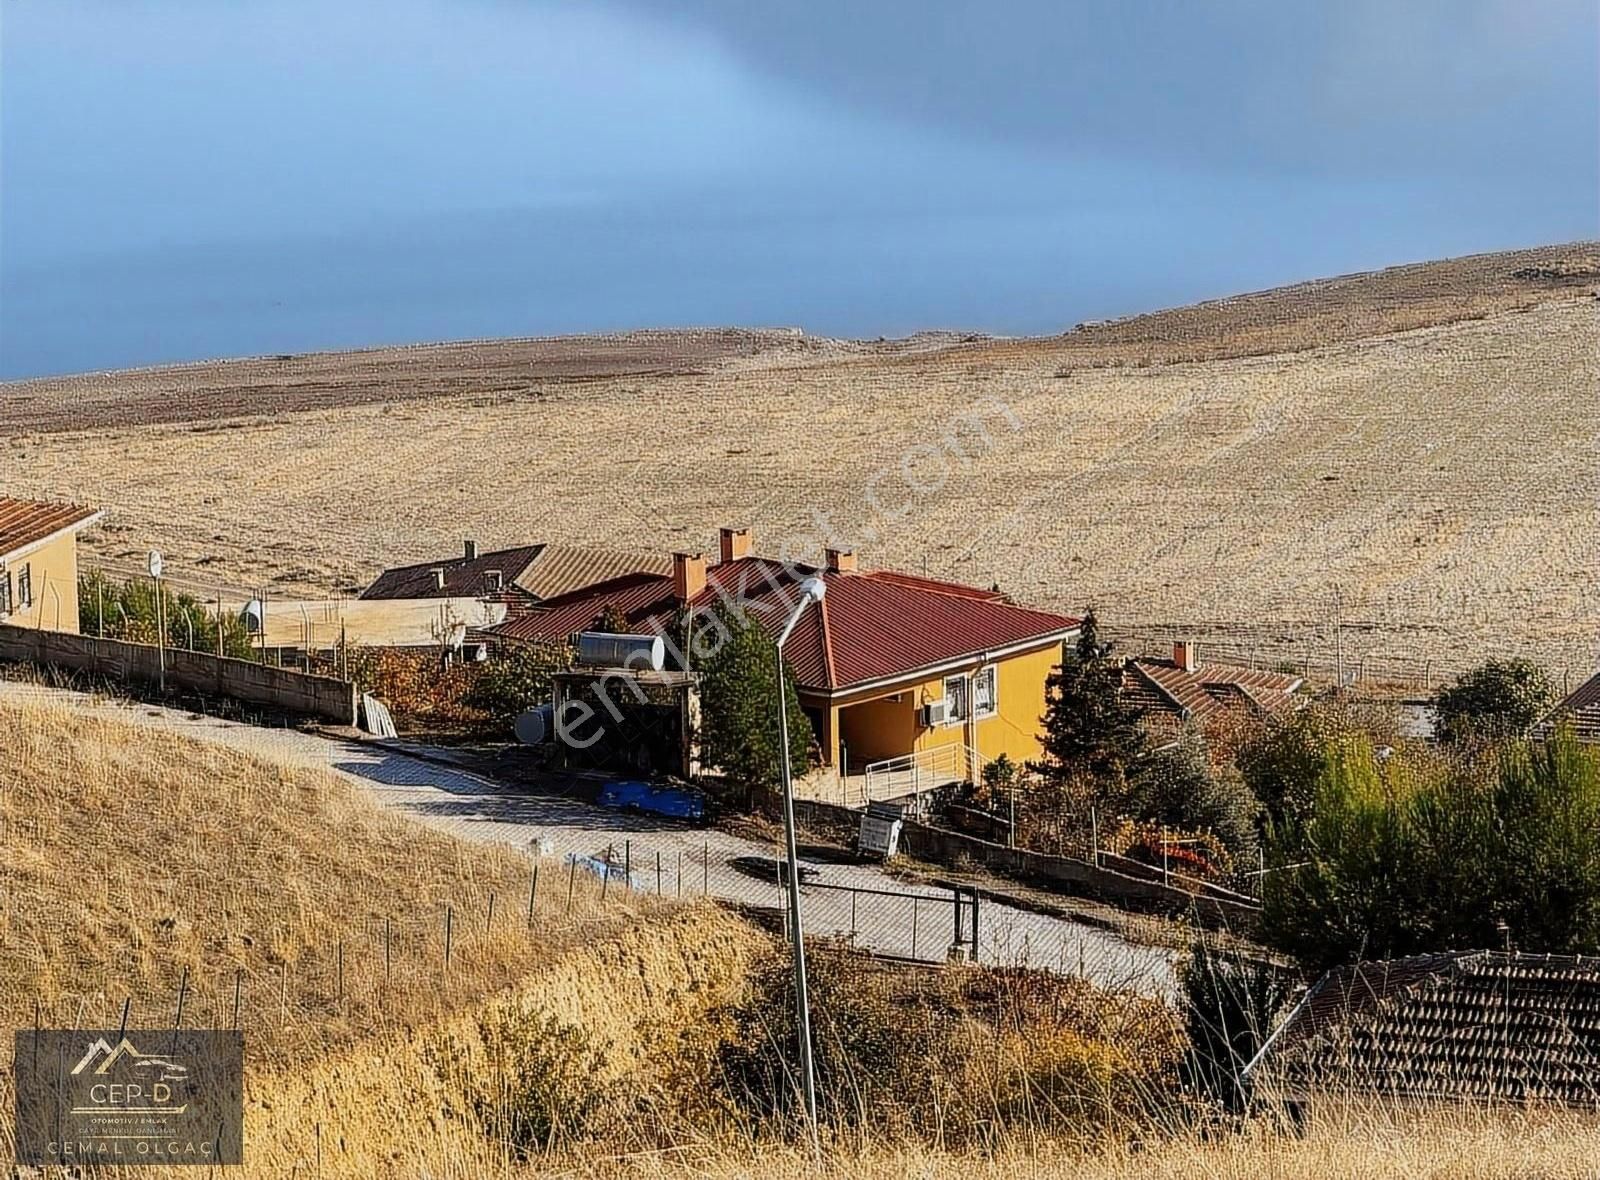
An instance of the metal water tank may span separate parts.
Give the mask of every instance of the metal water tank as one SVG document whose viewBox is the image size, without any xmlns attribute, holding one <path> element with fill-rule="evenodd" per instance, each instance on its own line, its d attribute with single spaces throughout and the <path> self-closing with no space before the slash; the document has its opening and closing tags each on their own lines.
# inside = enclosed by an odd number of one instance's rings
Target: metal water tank
<svg viewBox="0 0 1600 1180">
<path fill-rule="evenodd" d="M 660 672 L 664 667 L 665 649 L 662 637 L 596 632 L 582 632 L 571 635 L 570 642 L 576 651 L 576 663 L 583 666 Z"/>
</svg>

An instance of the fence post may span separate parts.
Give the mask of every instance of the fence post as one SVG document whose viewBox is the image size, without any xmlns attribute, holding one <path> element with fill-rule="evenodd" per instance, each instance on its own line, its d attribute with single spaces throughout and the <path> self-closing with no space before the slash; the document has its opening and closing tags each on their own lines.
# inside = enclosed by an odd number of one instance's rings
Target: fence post
<svg viewBox="0 0 1600 1180">
<path fill-rule="evenodd" d="M 971 886 L 970 891 L 972 912 L 971 917 L 972 935 L 971 939 L 972 953 L 972 960 L 975 964 L 978 960 L 979 946 L 979 892 L 977 886 Z"/>
<path fill-rule="evenodd" d="M 444 951 L 444 959 L 445 971 L 449 970 L 452 948 L 453 926 L 453 907 L 447 904 Z"/>
<path fill-rule="evenodd" d="M 918 937 L 918 925 L 919 899 L 913 896 L 912 931 L 912 936 L 911 957 L 917 959 Z"/>
<path fill-rule="evenodd" d="M 709 892 L 709 843 L 707 839 L 703 844 L 703 896 L 708 896 Z"/>
<path fill-rule="evenodd" d="M 539 873 L 539 866 L 537 862 L 533 865 L 528 904 L 528 912 L 527 916 L 530 927 L 533 920 Z"/>
<path fill-rule="evenodd" d="M 658 898 L 663 892 L 662 882 L 663 878 L 662 873 L 662 863 L 660 850 L 655 853 L 656 865 L 657 889 Z"/>
</svg>

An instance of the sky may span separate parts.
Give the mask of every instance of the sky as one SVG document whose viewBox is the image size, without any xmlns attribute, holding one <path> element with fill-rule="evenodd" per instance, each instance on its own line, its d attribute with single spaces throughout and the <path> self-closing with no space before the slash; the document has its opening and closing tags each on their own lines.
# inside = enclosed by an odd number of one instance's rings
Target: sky
<svg viewBox="0 0 1600 1180">
<path fill-rule="evenodd" d="M 1098 318 L 1399 262 L 1600 236 L 1600 8 L 1590 0 L 1262 0 L 809 0 L 806 4 L 721 0 L 0 0 L 0 378 L 210 358 L 435 340 L 703 324 L 792 325 L 827 334 L 875 338 L 935 327 L 1040 334 Z"/>
</svg>

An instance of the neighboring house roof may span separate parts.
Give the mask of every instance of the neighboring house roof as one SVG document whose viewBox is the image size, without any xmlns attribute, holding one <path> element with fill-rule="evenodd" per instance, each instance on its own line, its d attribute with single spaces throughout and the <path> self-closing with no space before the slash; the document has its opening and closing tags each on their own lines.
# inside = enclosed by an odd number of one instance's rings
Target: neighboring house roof
<svg viewBox="0 0 1600 1180">
<path fill-rule="evenodd" d="M 1550 733 L 1559 725 L 1569 728 L 1576 737 L 1583 741 L 1600 742 L 1600 674 L 1597 674 L 1565 698 L 1540 726 L 1541 733 Z"/>
<path fill-rule="evenodd" d="M 556 544 L 534 544 L 392 568 L 381 573 L 359 597 L 366 600 L 450 597 L 481 597 L 518 592 L 536 601 L 550 599 L 602 581 L 641 571 L 658 575 L 671 572 L 671 559 L 625 551 Z M 495 570 L 501 575 L 498 591 L 491 573 Z M 437 571 L 443 570 L 445 584 L 440 588 Z"/>
<path fill-rule="evenodd" d="M 1256 1085 L 1296 1093 L 1359 1091 L 1420 1098 L 1548 1100 L 1585 1104 L 1600 1102 L 1600 958 L 1512 953 L 1480 950 L 1356 964 L 1331 971 L 1318 982 L 1245 1070 Z"/>
<path fill-rule="evenodd" d="M 1165 714 L 1177 720 L 1201 724 L 1225 711 L 1242 707 L 1260 714 L 1273 714 L 1291 705 L 1303 681 L 1299 676 L 1218 663 L 1198 663 L 1191 672 L 1170 659 L 1139 657 L 1124 662 L 1122 685 L 1124 694 L 1150 713 L 1159 716 Z"/>
<path fill-rule="evenodd" d="M 0 558 L 17 554 L 63 532 L 87 527 L 103 516 L 100 510 L 74 505 L 0 497 Z"/>
<path fill-rule="evenodd" d="M 697 615 L 726 599 L 741 603 L 770 631 L 782 625 L 795 602 L 793 586 L 808 577 L 822 577 L 827 590 L 820 604 L 802 614 L 784 653 L 801 688 L 830 693 L 937 669 L 975 656 L 1059 641 L 1076 630 L 1079 619 L 1017 606 L 996 592 L 890 572 L 843 572 L 782 563 L 758 557 L 743 557 L 707 568 L 705 588 L 691 603 Z M 622 615 L 633 632 L 666 633 L 679 609 L 672 576 L 631 575 L 553 599 L 494 629 L 493 634 L 515 640 L 561 640 L 573 632 L 588 629 L 609 607 Z"/>
</svg>

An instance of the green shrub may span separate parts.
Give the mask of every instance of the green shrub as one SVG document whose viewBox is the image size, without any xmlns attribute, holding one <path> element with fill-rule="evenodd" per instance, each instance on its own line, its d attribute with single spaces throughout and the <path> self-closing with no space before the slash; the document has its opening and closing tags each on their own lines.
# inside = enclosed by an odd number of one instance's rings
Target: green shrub
<svg viewBox="0 0 1600 1180">
<path fill-rule="evenodd" d="M 1489 743 L 1526 735 L 1548 712 L 1554 702 L 1553 685 L 1542 669 L 1527 659 L 1491 660 L 1438 690 L 1432 698 L 1437 737 L 1446 744 Z"/>
</svg>

